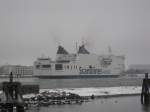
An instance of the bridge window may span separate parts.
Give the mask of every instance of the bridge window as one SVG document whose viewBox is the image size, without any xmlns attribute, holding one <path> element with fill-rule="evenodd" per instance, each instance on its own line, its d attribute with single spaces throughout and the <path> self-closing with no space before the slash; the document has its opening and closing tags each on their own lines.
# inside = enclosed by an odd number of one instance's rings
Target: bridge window
<svg viewBox="0 0 150 112">
<path fill-rule="evenodd" d="M 37 70 L 39 67 L 40 69 L 40 65 L 36 65 Z"/>
<path fill-rule="evenodd" d="M 50 68 L 52 66 L 50 65 L 42 65 L 42 68 Z"/>
<path fill-rule="evenodd" d="M 62 70 L 63 68 L 62 64 L 55 64 L 55 70 Z"/>
</svg>

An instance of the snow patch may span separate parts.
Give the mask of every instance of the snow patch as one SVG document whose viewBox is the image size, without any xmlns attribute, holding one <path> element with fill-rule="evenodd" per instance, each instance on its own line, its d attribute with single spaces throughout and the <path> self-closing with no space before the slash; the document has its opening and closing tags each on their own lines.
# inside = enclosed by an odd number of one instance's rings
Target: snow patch
<svg viewBox="0 0 150 112">
<path fill-rule="evenodd" d="M 58 89 L 60 88 L 56 89 L 41 89 L 40 92 L 46 91 L 53 92 L 61 92 L 65 91 L 63 92 L 68 92 L 77 94 L 81 96 L 89 96 L 93 95 L 98 96 L 104 96 L 109 95 L 107 96 L 111 95 L 109 96 L 114 95 L 121 95 L 128 94 L 126 95 L 130 94 L 128 95 L 132 94 L 130 95 L 135 94 L 140 94 L 141 92 L 141 87 L 135 86 L 123 86 L 119 87 L 98 87 L 94 88 L 96 87 L 84 88 L 68 88 Z"/>
</svg>

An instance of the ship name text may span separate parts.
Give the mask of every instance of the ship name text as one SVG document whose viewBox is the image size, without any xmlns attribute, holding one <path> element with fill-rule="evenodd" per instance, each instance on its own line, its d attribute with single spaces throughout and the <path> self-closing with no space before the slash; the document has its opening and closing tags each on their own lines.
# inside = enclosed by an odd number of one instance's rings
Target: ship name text
<svg viewBox="0 0 150 112">
<path fill-rule="evenodd" d="M 92 68 L 83 68 L 81 67 L 79 68 L 80 74 L 101 74 L 102 73 L 102 69 Z"/>
</svg>

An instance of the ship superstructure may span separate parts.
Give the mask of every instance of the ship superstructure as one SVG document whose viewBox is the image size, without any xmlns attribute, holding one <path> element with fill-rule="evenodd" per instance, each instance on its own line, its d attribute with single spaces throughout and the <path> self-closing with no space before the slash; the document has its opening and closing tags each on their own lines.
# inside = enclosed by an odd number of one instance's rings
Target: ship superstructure
<svg viewBox="0 0 150 112">
<path fill-rule="evenodd" d="M 56 55 L 56 60 L 54 61 L 50 59 L 52 58 L 44 58 L 46 57 L 37 58 L 37 59 L 34 63 L 34 76 L 41 77 L 41 78 L 52 77 L 58 78 L 59 77 L 107 77 L 111 76 L 114 77 L 118 76 L 125 70 L 125 66 L 124 62 L 125 58 L 124 56 L 116 56 L 112 54 L 102 55 L 93 54 L 91 53 L 86 49 L 84 44 L 80 46 L 79 46 L 77 53 L 70 53 L 61 46 L 58 46 L 58 49 Z"/>
</svg>

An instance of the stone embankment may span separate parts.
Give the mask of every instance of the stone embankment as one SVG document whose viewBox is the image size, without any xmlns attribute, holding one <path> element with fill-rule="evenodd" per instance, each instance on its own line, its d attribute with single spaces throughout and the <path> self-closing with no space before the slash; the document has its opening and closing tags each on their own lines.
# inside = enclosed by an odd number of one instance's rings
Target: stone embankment
<svg viewBox="0 0 150 112">
<path fill-rule="evenodd" d="M 37 106 L 43 106 L 56 105 L 71 104 L 81 104 L 86 101 L 88 101 L 88 99 L 82 96 L 80 96 L 77 94 L 72 93 L 68 92 L 53 92 L 46 91 L 42 92 L 40 94 L 32 95 L 28 95 L 24 96 L 24 100 L 26 105 L 28 106 L 26 107 Z"/>
</svg>

